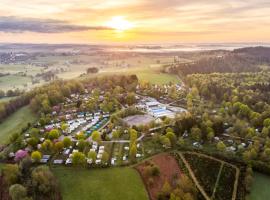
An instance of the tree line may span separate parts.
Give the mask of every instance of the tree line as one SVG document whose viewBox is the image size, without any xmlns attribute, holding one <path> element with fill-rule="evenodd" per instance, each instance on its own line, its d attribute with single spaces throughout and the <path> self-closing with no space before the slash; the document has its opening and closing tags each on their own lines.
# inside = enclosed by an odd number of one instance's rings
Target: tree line
<svg viewBox="0 0 270 200">
<path fill-rule="evenodd" d="M 212 57 L 205 57 L 193 62 L 187 63 L 182 63 L 174 64 L 168 67 L 169 74 L 170 73 L 183 75 L 185 76 L 189 74 L 201 73 L 204 74 L 217 72 L 222 73 L 227 73 L 248 72 L 256 72 L 261 71 L 260 67 L 258 66 L 258 62 L 252 58 L 244 55 L 234 54 L 225 54 L 227 55 Z"/>
</svg>

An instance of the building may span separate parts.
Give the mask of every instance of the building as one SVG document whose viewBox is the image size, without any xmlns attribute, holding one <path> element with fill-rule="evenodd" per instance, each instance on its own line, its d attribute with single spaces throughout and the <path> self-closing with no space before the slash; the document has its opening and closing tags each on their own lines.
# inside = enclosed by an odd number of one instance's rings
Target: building
<svg viewBox="0 0 270 200">
<path fill-rule="evenodd" d="M 151 115 L 156 118 L 166 117 L 173 118 L 175 117 L 175 113 L 171 111 L 166 108 L 166 105 L 162 104 L 159 102 L 155 100 L 151 100 L 153 101 L 147 101 L 145 104 L 145 108 L 147 112 Z"/>
</svg>

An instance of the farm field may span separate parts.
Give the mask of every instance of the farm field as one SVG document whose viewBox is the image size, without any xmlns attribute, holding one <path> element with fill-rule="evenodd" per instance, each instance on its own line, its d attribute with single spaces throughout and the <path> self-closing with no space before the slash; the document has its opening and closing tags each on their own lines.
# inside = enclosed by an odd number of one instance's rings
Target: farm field
<svg viewBox="0 0 270 200">
<path fill-rule="evenodd" d="M 212 196 L 219 173 L 221 166 L 221 162 L 196 155 L 196 154 L 183 153 L 183 154 L 185 158 L 188 162 L 191 168 L 199 182 L 203 187 L 206 193 L 210 196 Z M 209 172 L 208 169 L 212 169 Z M 208 171 L 208 173 L 204 172 Z"/>
<path fill-rule="evenodd" d="M 30 122 L 31 123 L 35 121 L 36 120 L 36 116 L 33 114 L 28 106 L 25 106 L 14 113 L 6 119 L 1 123 L 0 124 L 0 144 L 2 144 L 6 142 L 8 140 L 9 136 L 15 132 L 19 131 L 25 126 Z"/>
<path fill-rule="evenodd" d="M 230 166 L 226 164 L 224 164 L 224 166 L 221 172 L 219 182 L 217 186 L 215 195 L 216 199 L 220 200 L 224 200 L 231 199 L 233 195 L 234 190 L 233 188 L 233 184 L 235 180 L 235 178 L 236 170 Z"/>
<path fill-rule="evenodd" d="M 41 73 L 43 69 L 43 68 L 37 66 L 33 66 L 24 64 L 0 64 L 0 71 L 3 73 L 9 73 L 9 75 L 0 77 L 0 86 L 1 90 L 8 91 L 6 90 L 19 88 L 20 89 L 27 89 L 38 86 L 39 84 L 32 85 L 32 83 L 31 76 L 35 76 L 37 73 Z M 22 73 L 26 74 L 26 76 L 22 76 L 22 75 L 17 73 Z"/>
<path fill-rule="evenodd" d="M 25 77 L 18 75 L 10 75 L 6 76 L 0 77 L 0 88 L 5 91 L 9 90 L 10 89 L 14 89 L 18 88 L 23 89 L 25 84 L 30 84 L 31 80 L 31 78 L 29 77 Z"/>
<path fill-rule="evenodd" d="M 251 190 L 251 194 L 249 195 L 248 200 L 260 200 L 269 199 L 270 193 L 269 187 L 270 183 L 270 176 L 266 175 L 256 172 L 254 174 L 254 179 Z"/>
<path fill-rule="evenodd" d="M 178 153 L 181 154 L 183 159 L 187 161 L 186 167 L 190 166 L 191 170 L 190 174 L 193 173 L 198 182 L 198 186 L 203 187 L 199 190 L 204 194 L 205 198 L 223 200 L 237 198 L 242 195 L 241 190 L 240 191 L 236 189 L 238 185 L 239 172 L 239 168 L 226 162 L 207 155 L 191 152 L 186 152 L 182 153 Z"/>
<path fill-rule="evenodd" d="M 109 200 L 127 200 L 127 196 L 129 200 L 138 200 L 136 199 L 144 200 L 148 199 L 147 193 L 145 189 L 142 181 L 138 173 L 134 169 L 126 167 L 124 168 L 97 169 L 78 169 L 61 167 L 57 167 L 52 169 L 59 181 L 63 197 L 64 200 L 72 200 L 76 199 L 91 200 L 100 200 L 104 199 Z"/>
<path fill-rule="evenodd" d="M 36 74 L 41 72 L 43 69 L 43 68 L 36 66 L 27 65 L 23 64 L 0 64 L 0 71 L 7 73 L 14 74 L 18 74 L 16 73 L 22 72 L 28 75 L 28 76 L 31 75 L 36 75 Z"/>
<path fill-rule="evenodd" d="M 144 81 L 149 82 L 155 84 L 160 84 L 158 85 L 165 84 L 170 82 L 174 83 L 178 83 L 179 81 L 178 77 L 173 75 L 162 73 L 159 71 L 159 67 L 149 67 L 145 66 L 145 67 L 123 68 L 110 68 L 102 70 L 98 73 L 98 76 L 106 75 L 119 74 L 125 74 L 129 75 L 132 74 L 136 74 L 138 77 L 140 81 Z"/>
<path fill-rule="evenodd" d="M 58 73 L 57 76 L 62 79 L 69 79 L 76 78 L 85 73 L 88 67 L 97 67 L 101 70 L 97 74 L 87 75 L 90 76 L 100 76 L 116 74 L 136 74 L 140 81 L 147 81 L 154 84 L 165 84 L 170 82 L 175 83 L 179 83 L 178 77 L 170 74 L 162 73 L 159 71 L 163 63 L 172 63 L 173 58 L 169 56 L 138 56 L 132 57 L 132 56 L 119 59 L 109 59 L 104 55 L 100 56 L 75 55 L 71 56 L 52 56 L 48 55 L 48 56 L 37 57 L 37 58 L 29 61 L 29 64 L 0 64 L 0 71 L 6 73 L 11 73 L 7 76 L 0 77 L 0 88 L 6 91 L 10 89 L 29 89 L 44 84 L 43 80 L 38 84 L 32 85 L 32 81 L 30 76 L 34 76 L 38 73 L 53 70 L 65 69 L 66 71 Z M 47 64 L 49 65 L 48 69 L 38 66 L 41 64 Z M 19 72 L 27 74 L 27 76 L 18 75 Z"/>
</svg>

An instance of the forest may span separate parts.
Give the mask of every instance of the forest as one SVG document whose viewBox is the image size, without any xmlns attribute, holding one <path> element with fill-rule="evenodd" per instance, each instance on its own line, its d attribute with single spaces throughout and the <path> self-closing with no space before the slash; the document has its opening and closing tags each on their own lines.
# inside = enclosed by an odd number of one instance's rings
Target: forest
<svg viewBox="0 0 270 200">
<path fill-rule="evenodd" d="M 175 63 L 165 66 L 168 72 L 174 74 L 176 73 L 183 76 L 190 74 L 202 73 L 203 74 L 219 72 L 220 73 L 229 73 L 252 72 L 258 72 L 264 69 L 260 66 L 266 65 L 270 63 L 270 57 L 269 48 L 265 47 L 258 47 L 254 48 L 250 47 L 250 48 L 237 49 L 231 52 L 221 52 L 220 54 L 216 54 L 213 52 L 209 52 L 209 56 L 202 56 L 195 60 L 191 62 L 185 63 Z"/>
</svg>

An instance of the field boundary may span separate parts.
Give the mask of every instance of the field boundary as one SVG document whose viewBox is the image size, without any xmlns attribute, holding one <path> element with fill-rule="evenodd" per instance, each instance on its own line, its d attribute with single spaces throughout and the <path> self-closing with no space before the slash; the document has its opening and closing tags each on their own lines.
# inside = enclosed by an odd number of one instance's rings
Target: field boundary
<svg viewBox="0 0 270 200">
<path fill-rule="evenodd" d="M 188 170 L 190 175 L 194 182 L 196 186 L 201 193 L 204 197 L 207 200 L 211 200 L 211 199 L 206 193 L 203 188 L 198 181 L 189 164 L 186 160 L 181 152 L 178 152 L 178 154 L 184 163 Z"/>
<path fill-rule="evenodd" d="M 213 192 L 211 196 L 211 199 L 213 199 L 215 195 L 216 189 L 219 183 L 220 178 L 222 170 L 223 170 L 224 162 L 222 162 L 219 170 L 218 177 L 217 177 Z"/>
<path fill-rule="evenodd" d="M 216 158 L 208 155 L 196 152 L 184 151 L 183 153 L 193 154 L 204 157 L 215 160 L 222 163 L 223 161 L 223 164 L 226 164 L 230 166 L 236 170 L 234 185 L 234 188 L 232 196 L 232 200 L 235 200 L 237 196 L 238 181 L 239 179 L 240 171 L 238 167 L 232 164 L 222 160 Z"/>
</svg>

